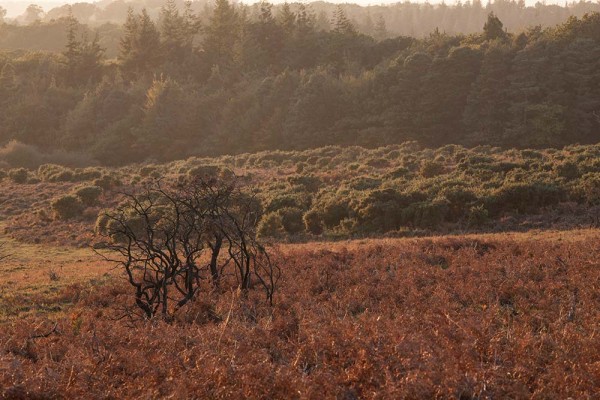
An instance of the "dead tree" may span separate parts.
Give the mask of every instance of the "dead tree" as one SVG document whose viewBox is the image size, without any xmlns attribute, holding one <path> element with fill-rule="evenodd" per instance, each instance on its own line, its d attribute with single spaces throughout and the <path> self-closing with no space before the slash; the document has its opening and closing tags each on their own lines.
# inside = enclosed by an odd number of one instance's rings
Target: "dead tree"
<svg viewBox="0 0 600 400">
<path fill-rule="evenodd" d="M 271 260 L 266 249 L 256 239 L 256 227 L 261 215 L 260 205 L 253 193 L 243 189 L 235 177 L 224 180 L 197 177 L 183 183 L 171 184 L 155 181 L 134 193 L 124 194 L 126 200 L 115 209 L 105 214 L 105 223 L 100 232 L 109 238 L 108 254 L 102 254 L 105 258 L 115 262 L 125 270 L 129 282 L 135 290 L 135 302 L 147 319 L 159 314 L 166 320 L 175 312 L 195 298 L 201 289 L 211 290 L 210 286 L 219 287 L 224 276 L 237 276 L 235 284 L 245 292 L 252 288 L 253 278 L 266 293 L 267 301 L 272 304 L 276 283 L 279 276 L 279 269 Z M 227 272 L 235 267 L 235 273 Z"/>
</svg>

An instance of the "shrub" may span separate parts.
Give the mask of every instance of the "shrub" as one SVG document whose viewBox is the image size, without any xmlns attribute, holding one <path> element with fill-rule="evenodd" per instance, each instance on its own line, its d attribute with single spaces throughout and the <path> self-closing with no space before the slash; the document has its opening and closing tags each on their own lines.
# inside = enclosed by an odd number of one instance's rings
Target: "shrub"
<svg viewBox="0 0 600 400">
<path fill-rule="evenodd" d="M 408 177 L 410 174 L 410 170 L 405 167 L 399 167 L 385 175 L 386 180 L 387 179 L 395 179 L 399 178 Z"/>
<path fill-rule="evenodd" d="M 479 227 L 484 225 L 488 222 L 489 218 L 489 213 L 487 209 L 482 205 L 476 205 L 478 206 L 473 206 L 469 209 L 468 218 L 468 225 L 471 227 Z"/>
<path fill-rule="evenodd" d="M 303 217 L 303 213 L 301 209 L 297 208 L 289 207 L 279 209 L 278 213 L 281 217 L 281 222 L 286 233 L 291 234 L 296 234 L 304 230 Z"/>
<path fill-rule="evenodd" d="M 59 165 L 53 164 L 44 164 L 39 167 L 37 173 L 38 177 L 42 180 L 48 182 L 69 182 L 74 180 L 74 172 L 70 169 Z"/>
<path fill-rule="evenodd" d="M 288 181 L 292 186 L 297 185 L 301 186 L 308 192 L 312 193 L 317 192 L 322 185 L 321 179 L 312 175 L 299 175 L 295 176 L 288 177 Z"/>
<path fill-rule="evenodd" d="M 439 193 L 440 196 L 448 201 L 448 220 L 455 221 L 459 219 L 468 212 L 473 202 L 477 200 L 477 197 L 473 191 L 461 186 L 444 187 Z"/>
<path fill-rule="evenodd" d="M 554 168 L 555 171 L 558 176 L 568 179 L 575 179 L 579 177 L 580 173 L 579 168 L 577 164 L 571 161 L 566 161 L 559 164 L 556 164 Z"/>
<path fill-rule="evenodd" d="M 108 227 L 111 220 L 110 219 L 109 215 L 107 214 L 107 210 L 103 210 L 98 214 L 95 225 L 94 230 L 97 233 L 103 235 L 107 235 L 108 231 Z"/>
<path fill-rule="evenodd" d="M 323 226 L 321 217 L 318 211 L 314 210 L 309 210 L 303 217 L 304 226 L 306 230 L 312 234 L 319 235 L 323 233 Z"/>
<path fill-rule="evenodd" d="M 283 226 L 283 222 L 282 217 L 279 212 L 271 212 L 264 215 L 260 222 L 258 226 L 258 233 L 259 237 L 270 237 L 275 238 L 283 236 L 285 234 L 285 230 Z"/>
<path fill-rule="evenodd" d="M 390 166 L 390 161 L 384 158 L 374 158 L 366 161 L 366 165 L 378 169 L 386 168 Z"/>
<path fill-rule="evenodd" d="M 580 201 L 589 205 L 600 205 L 600 173 L 586 173 L 577 183 L 577 184 L 573 190 L 576 198 Z"/>
<path fill-rule="evenodd" d="M 106 174 L 101 176 L 103 177 L 98 178 L 93 181 L 93 185 L 101 187 L 105 191 L 110 189 L 111 188 L 116 186 L 120 186 L 122 184 L 120 180 L 116 177 L 112 175 Z"/>
<path fill-rule="evenodd" d="M 16 169 L 12 169 L 8 171 L 8 175 L 9 179 L 16 183 L 22 184 L 27 182 L 28 178 L 28 171 L 24 168 L 18 168 Z"/>
<path fill-rule="evenodd" d="M 305 193 L 299 193 L 277 192 L 265 201 L 266 205 L 265 210 L 267 212 L 274 212 L 284 208 L 296 208 L 305 210 L 310 206 L 311 202 L 311 198 Z"/>
<path fill-rule="evenodd" d="M 140 168 L 139 173 L 142 177 L 146 177 L 151 176 L 151 174 L 157 171 L 157 167 L 155 166 L 150 165 L 148 166 L 144 166 Z"/>
<path fill-rule="evenodd" d="M 434 177 L 440 175 L 444 173 L 444 165 L 436 161 L 428 160 L 423 162 L 420 169 L 420 173 L 422 177 L 429 178 Z"/>
<path fill-rule="evenodd" d="M 340 221 L 345 218 L 349 217 L 349 210 L 347 202 L 340 199 L 334 198 L 330 199 L 322 204 L 321 209 L 321 214 L 322 220 L 324 224 L 327 228 L 333 228 L 339 225 Z"/>
<path fill-rule="evenodd" d="M 209 279 L 213 288 L 227 286 L 246 292 L 261 287 L 268 302 L 273 305 L 273 295 L 279 275 L 279 269 L 271 260 L 264 245 L 256 240 L 257 224 L 257 215 L 262 211 L 252 192 L 230 181 L 220 182 L 214 179 L 189 181 L 185 187 L 175 184 L 155 182 L 139 193 L 129 196 L 115 209 L 109 212 L 112 223 L 108 224 L 106 236 L 110 241 L 107 247 L 115 256 L 117 265 L 126 272 L 135 295 L 135 303 L 146 319 L 150 319 L 160 314 L 164 320 L 170 321 L 181 308 L 198 297 L 198 293 L 208 293 L 206 284 Z M 210 260 L 207 268 L 199 267 L 206 259 Z M 217 296 L 225 291 L 210 291 L 211 295 Z"/>
<path fill-rule="evenodd" d="M 99 178 L 102 176 L 102 171 L 98 168 L 88 167 L 90 168 L 78 169 L 76 170 L 74 174 L 73 180 L 77 182 L 88 181 Z"/>
<path fill-rule="evenodd" d="M 425 196 L 420 192 L 401 193 L 393 189 L 384 189 L 371 191 L 367 196 L 360 201 L 357 212 L 361 229 L 367 232 L 386 232 L 400 228 L 405 222 L 403 219 L 403 210 L 412 204 L 425 200 Z"/>
<path fill-rule="evenodd" d="M 539 208 L 555 204 L 561 201 L 565 196 L 565 189 L 553 183 L 540 182 L 522 183 L 511 182 L 505 184 L 494 192 L 487 200 L 488 205 L 486 208 L 495 214 L 504 211 L 514 211 L 522 213 L 539 211 Z"/>
<path fill-rule="evenodd" d="M 58 218 L 64 220 L 75 218 L 81 215 L 84 208 L 82 202 L 76 196 L 72 195 L 67 195 L 57 199 L 53 201 L 51 205 Z"/>
<path fill-rule="evenodd" d="M 362 191 L 376 189 L 381 185 L 381 180 L 367 176 L 362 176 L 351 179 L 348 183 L 348 187 L 354 190 L 358 191 Z"/>
<path fill-rule="evenodd" d="M 435 228 L 445 221 L 448 210 L 448 203 L 446 200 L 437 200 L 414 203 L 402 210 L 402 219 L 404 224 L 409 224 L 416 227 L 427 228 Z"/>
<path fill-rule="evenodd" d="M 79 198 L 83 205 L 90 207 L 96 204 L 99 198 L 103 191 L 102 187 L 96 186 L 86 186 L 79 188 L 75 191 L 75 195 Z"/>
</svg>

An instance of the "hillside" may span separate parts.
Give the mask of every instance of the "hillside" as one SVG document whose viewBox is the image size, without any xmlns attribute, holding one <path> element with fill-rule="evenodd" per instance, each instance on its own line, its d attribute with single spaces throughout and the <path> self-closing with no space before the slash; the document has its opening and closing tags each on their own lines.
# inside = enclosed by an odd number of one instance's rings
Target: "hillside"
<svg viewBox="0 0 600 400">
<path fill-rule="evenodd" d="M 421 147 L 415 142 L 375 149 L 330 147 L 300 152 L 267 152 L 215 158 L 194 158 L 170 163 L 135 165 L 119 168 L 92 167 L 73 169 L 47 163 L 36 169 L 12 169 L 3 175 L 0 197 L 0 212 L 5 218 L 5 232 L 25 242 L 88 246 L 96 241 L 94 231 L 98 215 L 118 204 L 123 195 L 158 179 L 175 182 L 195 176 L 227 177 L 232 174 L 239 176 L 247 187 L 256 191 L 261 204 L 262 218 L 258 230 L 260 236 L 278 241 L 334 240 L 355 237 L 392 236 L 418 236 L 450 233 L 520 231 L 531 229 L 570 229 L 599 226 L 600 149 L 598 145 L 568 147 L 562 150 L 505 150 L 489 147 L 469 149 L 458 146 L 447 146 L 435 150 Z"/>
</svg>

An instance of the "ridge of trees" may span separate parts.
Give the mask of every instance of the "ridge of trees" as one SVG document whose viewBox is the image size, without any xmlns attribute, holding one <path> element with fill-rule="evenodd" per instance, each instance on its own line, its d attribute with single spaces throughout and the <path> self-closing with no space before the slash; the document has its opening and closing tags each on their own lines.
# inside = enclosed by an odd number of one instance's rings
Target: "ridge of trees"
<svg viewBox="0 0 600 400">
<path fill-rule="evenodd" d="M 404 36 L 382 40 L 360 33 L 340 5 L 332 15 L 331 30 L 319 29 L 319 16 L 308 6 L 282 7 L 277 13 L 269 3 L 261 3 L 258 16 L 248 15 L 248 8 L 218 0 L 208 22 L 202 22 L 189 3 L 182 10 L 171 0 L 162 9 L 157 21 L 146 11 L 130 11 L 122 29 L 117 60 L 106 61 L 99 36 L 90 41 L 91 34 L 71 16 L 64 34 L 66 44 L 61 53 L 11 52 L 0 53 L 0 144 L 15 140 L 50 151 L 62 150 L 88 154 L 105 164 L 120 164 L 148 159 L 169 160 L 195 155 L 214 155 L 273 149 L 301 149 L 335 144 L 377 146 L 415 140 L 433 147 L 450 143 L 469 145 L 485 144 L 508 147 L 557 147 L 572 143 L 594 143 L 600 141 L 600 74 L 596 64 L 600 53 L 600 14 L 594 12 L 552 28 L 533 27 L 517 34 L 508 32 L 497 14 L 490 13 L 481 33 L 469 35 L 451 35 L 435 30 L 423 40 Z"/>
</svg>

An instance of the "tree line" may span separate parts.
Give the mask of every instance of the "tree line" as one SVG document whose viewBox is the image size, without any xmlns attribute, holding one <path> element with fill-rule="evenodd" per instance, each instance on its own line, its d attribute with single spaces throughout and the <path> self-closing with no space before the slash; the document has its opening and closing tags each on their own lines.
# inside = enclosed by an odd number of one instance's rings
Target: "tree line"
<svg viewBox="0 0 600 400">
<path fill-rule="evenodd" d="M 423 39 L 404 36 L 384 39 L 362 34 L 341 6 L 334 10 L 329 31 L 319 27 L 319 17 L 310 6 L 285 4 L 276 10 L 270 3 L 261 3 L 257 14 L 250 14 L 247 7 L 219 0 L 205 22 L 188 2 L 181 8 L 172 0 L 162 7 L 158 18 L 130 9 L 121 30 L 118 58 L 108 61 L 100 37 L 70 15 L 64 19 L 64 46 L 61 52 L 7 51 L 0 53 L 0 144 L 14 140 L 43 149 L 84 153 L 105 164 L 120 164 L 148 159 L 169 160 L 195 155 L 215 155 L 275 149 L 297 150 L 334 144 L 378 146 L 415 140 L 432 147 L 452 143 L 471 146 L 482 144 L 509 147 L 557 147 L 572 143 L 596 143 L 600 138 L 600 73 L 596 63 L 600 54 L 600 13 L 587 14 L 551 28 L 535 26 L 518 33 L 509 33 L 498 16 L 490 12 L 480 34 L 451 35 L 436 29 Z"/>
</svg>

